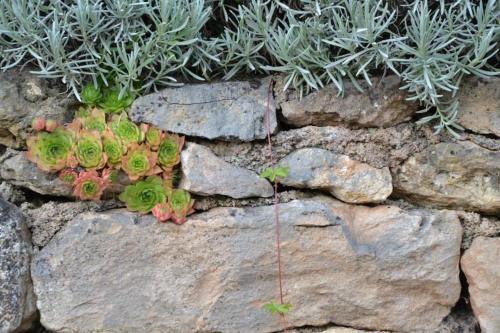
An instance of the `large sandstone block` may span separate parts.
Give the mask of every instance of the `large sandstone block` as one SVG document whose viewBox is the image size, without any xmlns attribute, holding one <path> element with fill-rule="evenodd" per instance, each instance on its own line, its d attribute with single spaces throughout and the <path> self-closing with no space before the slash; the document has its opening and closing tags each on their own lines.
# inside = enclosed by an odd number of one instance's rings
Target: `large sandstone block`
<svg viewBox="0 0 500 333">
<path fill-rule="evenodd" d="M 276 298 L 276 264 L 273 213 L 273 206 L 251 208 L 220 208 L 192 216 L 186 225 L 157 224 L 151 216 L 142 216 L 121 210 L 82 214 L 66 225 L 37 256 L 31 267 L 43 326 L 58 332 L 152 332 L 187 333 L 191 332 L 254 333 L 274 332 L 281 329 L 280 320 L 260 308 L 264 303 Z M 460 288 L 458 264 L 462 229 L 455 213 L 447 211 L 417 210 L 406 211 L 390 206 L 369 207 L 348 205 L 325 197 L 317 197 L 312 200 L 296 200 L 280 206 L 285 300 L 294 306 L 287 319 L 291 326 L 324 325 L 333 322 L 344 326 L 393 331 L 433 330 L 459 298 Z"/>
<path fill-rule="evenodd" d="M 461 260 L 461 266 L 466 276 L 469 286 L 470 299 L 473 311 L 480 324 L 482 333 L 495 333 L 500 332 L 500 238 L 492 238 L 478 237 L 473 242 L 470 248 L 466 251 Z"/>
</svg>

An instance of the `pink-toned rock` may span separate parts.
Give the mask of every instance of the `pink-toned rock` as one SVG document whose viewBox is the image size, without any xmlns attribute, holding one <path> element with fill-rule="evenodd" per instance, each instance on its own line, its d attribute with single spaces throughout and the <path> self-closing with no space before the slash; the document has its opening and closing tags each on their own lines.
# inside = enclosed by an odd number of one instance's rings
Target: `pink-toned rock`
<svg viewBox="0 0 500 333">
<path fill-rule="evenodd" d="M 401 80 L 395 75 L 390 75 L 383 78 L 377 77 L 372 79 L 372 88 L 362 81 L 358 82 L 363 88 L 365 92 L 359 92 L 349 80 L 344 81 L 344 96 L 339 96 L 337 88 L 333 84 L 305 96 L 301 99 L 294 93 L 289 91 L 283 92 L 283 81 L 279 79 L 275 89 L 281 107 L 284 120 L 287 124 L 297 127 L 311 125 L 324 126 L 347 125 L 353 127 L 389 127 L 409 120 L 414 113 L 419 109 L 418 103 L 407 101 L 405 92 L 399 89 Z"/>
<path fill-rule="evenodd" d="M 492 238 L 478 237 L 473 242 L 470 248 L 466 251 L 461 260 L 461 266 L 466 276 L 469 286 L 470 299 L 473 311 L 480 324 L 482 333 L 496 333 L 500 332 L 500 238 Z"/>
</svg>

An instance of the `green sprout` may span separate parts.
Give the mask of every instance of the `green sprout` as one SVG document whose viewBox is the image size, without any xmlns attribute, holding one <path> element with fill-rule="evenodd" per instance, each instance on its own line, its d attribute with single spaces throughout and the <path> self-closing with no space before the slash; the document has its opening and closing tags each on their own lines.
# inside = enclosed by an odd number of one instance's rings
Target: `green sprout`
<svg viewBox="0 0 500 333">
<path fill-rule="evenodd" d="M 276 180 L 283 179 L 287 177 L 289 172 L 289 167 L 278 166 L 276 167 L 270 167 L 265 169 L 260 175 L 261 178 L 266 178 L 270 180 L 271 182 L 275 182 Z"/>
<path fill-rule="evenodd" d="M 287 314 L 290 310 L 292 306 L 291 304 L 287 303 L 284 304 L 275 302 L 276 301 L 271 301 L 271 302 L 264 304 L 262 307 L 267 311 L 274 315 L 276 314 L 283 315 Z"/>
</svg>

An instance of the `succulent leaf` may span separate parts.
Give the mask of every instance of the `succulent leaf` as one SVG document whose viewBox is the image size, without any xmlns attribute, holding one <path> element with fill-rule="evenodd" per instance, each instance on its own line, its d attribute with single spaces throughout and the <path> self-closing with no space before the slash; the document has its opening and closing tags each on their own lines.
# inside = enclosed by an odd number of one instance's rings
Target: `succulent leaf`
<svg viewBox="0 0 500 333">
<path fill-rule="evenodd" d="M 138 143 L 142 140 L 142 135 L 139 126 L 127 119 L 127 115 L 124 113 L 118 116 L 114 116 L 112 120 L 109 125 L 112 132 L 126 145 L 133 143 Z"/>
<path fill-rule="evenodd" d="M 99 133 L 103 133 L 106 129 L 106 122 L 105 113 L 98 109 L 93 109 L 89 112 L 86 110 L 82 110 L 78 112 L 77 117 L 79 119 L 82 128 L 89 131 L 94 130 L 98 131 Z"/>
<path fill-rule="evenodd" d="M 149 213 L 157 204 L 166 202 L 168 190 L 161 178 L 157 176 L 151 176 L 145 180 L 139 181 L 134 184 L 126 186 L 125 190 L 120 194 L 119 199 L 124 202 L 125 202 L 127 207 L 130 211 L 144 213 Z"/>
<path fill-rule="evenodd" d="M 74 185 L 75 182 L 78 176 L 78 174 L 75 170 L 71 169 L 65 169 L 61 171 L 59 175 L 59 179 L 63 182 L 68 185 Z"/>
<path fill-rule="evenodd" d="M 74 147 L 74 142 L 71 133 L 61 128 L 57 128 L 52 133 L 40 132 L 27 140 L 28 150 L 27 157 L 41 169 L 48 172 L 53 172 L 58 171 L 66 167 L 68 158 L 72 155 Z"/>
<path fill-rule="evenodd" d="M 159 129 L 155 127 L 150 126 L 146 132 L 145 137 L 145 139 L 148 145 L 154 150 L 158 150 L 159 147 L 162 140 L 163 134 L 163 132 Z"/>
<path fill-rule="evenodd" d="M 56 130 L 59 126 L 56 121 L 49 119 L 45 121 L 45 130 L 49 132 L 52 132 Z"/>
<path fill-rule="evenodd" d="M 116 167 L 120 165 L 123 154 L 126 152 L 126 148 L 118 138 L 110 131 L 106 131 L 102 137 L 103 149 L 108 158 L 107 161 L 108 165 L 112 167 Z"/>
<path fill-rule="evenodd" d="M 126 155 L 122 157 L 121 161 L 122 161 L 121 167 L 128 175 L 131 180 L 136 180 L 144 176 L 150 176 L 156 173 L 162 172 L 160 168 L 156 168 L 157 157 L 157 153 L 151 151 L 148 146 L 144 145 L 139 145 L 135 143 L 131 144 Z"/>
<path fill-rule="evenodd" d="M 102 97 L 102 94 L 99 88 L 100 87 L 95 87 L 94 83 L 89 83 L 84 86 L 84 87 L 80 95 L 83 103 L 92 106 L 96 106 Z"/>
<path fill-rule="evenodd" d="M 171 217 L 172 213 L 172 209 L 168 203 L 159 203 L 152 209 L 152 213 L 155 218 L 160 222 L 164 222 L 168 221 Z"/>
<path fill-rule="evenodd" d="M 180 189 L 175 189 L 170 192 L 169 199 L 169 203 L 172 210 L 172 219 L 174 223 L 179 224 L 184 224 L 187 220 L 186 216 L 194 212 L 193 205 L 194 205 L 194 201 L 191 196 L 187 191 Z"/>
<path fill-rule="evenodd" d="M 85 171 L 80 173 L 74 183 L 75 186 L 74 191 L 75 196 L 82 200 L 99 200 L 108 184 L 107 180 L 106 180 L 98 175 L 97 171 L 94 170 L 90 171 Z"/>
<path fill-rule="evenodd" d="M 107 158 L 103 151 L 103 147 L 101 139 L 99 133 L 95 131 L 91 131 L 81 130 L 78 137 L 75 154 L 81 166 L 88 169 L 101 169 L 105 165 Z"/>
<path fill-rule="evenodd" d="M 43 130 L 45 129 L 46 121 L 44 117 L 38 117 L 32 120 L 32 127 L 34 131 L 38 132 Z"/>
<path fill-rule="evenodd" d="M 179 136 L 171 134 L 166 134 L 163 139 L 162 139 L 158 149 L 158 164 L 165 170 L 171 169 L 180 162 L 180 153 L 182 149 L 184 142 L 184 137 Z"/>
<path fill-rule="evenodd" d="M 109 88 L 104 91 L 103 97 L 99 105 L 106 113 L 115 113 L 121 111 L 125 109 L 131 105 L 134 99 L 133 95 L 127 90 L 120 98 L 120 90 L 117 88 Z"/>
</svg>

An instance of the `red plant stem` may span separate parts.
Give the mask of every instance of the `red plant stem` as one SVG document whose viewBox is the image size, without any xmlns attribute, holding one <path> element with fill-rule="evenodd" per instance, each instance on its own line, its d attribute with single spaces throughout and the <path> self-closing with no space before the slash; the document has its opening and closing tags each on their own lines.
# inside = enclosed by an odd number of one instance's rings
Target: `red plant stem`
<svg viewBox="0 0 500 333">
<path fill-rule="evenodd" d="M 274 183 L 274 218 L 275 226 L 276 246 L 278 269 L 278 277 L 279 295 L 280 303 L 284 305 L 283 286 L 283 278 L 281 256 L 280 228 L 279 211 L 279 202 L 278 185 L 279 183 L 277 178 L 275 178 Z M 269 153 L 269 158 L 271 165 L 275 164 L 272 147 L 271 133 L 270 126 L 270 110 L 269 105 L 270 101 L 270 97 L 272 90 L 272 80 L 270 80 L 267 97 L 266 106 L 266 110 L 265 114 L 266 120 L 267 137 Z M 283 333 L 287 333 L 287 329 L 288 325 L 284 314 L 280 314 L 281 319 L 283 327 Z"/>
</svg>

